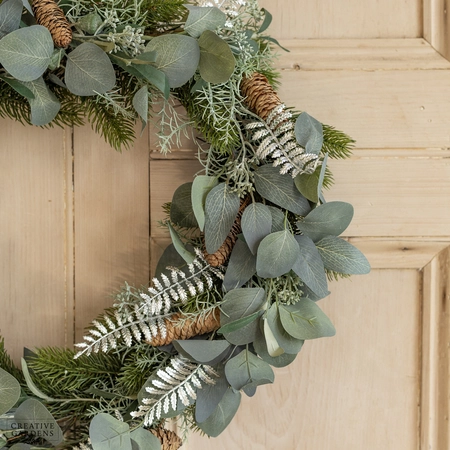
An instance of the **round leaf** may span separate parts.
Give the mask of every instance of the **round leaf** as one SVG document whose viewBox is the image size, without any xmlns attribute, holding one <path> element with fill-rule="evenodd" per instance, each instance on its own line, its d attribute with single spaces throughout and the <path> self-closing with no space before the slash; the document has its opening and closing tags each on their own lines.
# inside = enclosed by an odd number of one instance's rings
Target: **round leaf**
<svg viewBox="0 0 450 450">
<path fill-rule="evenodd" d="M 14 377 L 4 370 L 0 368 L 0 415 L 1 415 L 7 412 L 15 405 L 19 398 L 21 392 L 21 388 L 19 383 Z"/>
<path fill-rule="evenodd" d="M 305 112 L 302 112 L 296 120 L 295 128 L 295 132 L 298 143 L 305 148 L 306 152 L 309 153 L 319 154 L 320 151 L 323 145 L 323 127 L 321 123 Z"/>
<path fill-rule="evenodd" d="M 323 262 L 317 248 L 309 237 L 305 236 L 294 236 L 299 246 L 300 250 L 298 257 L 292 269 L 311 290 L 316 294 L 321 297 L 328 295 L 328 288 L 327 279 Z"/>
<path fill-rule="evenodd" d="M 209 364 L 222 355 L 228 350 L 230 346 L 229 342 L 222 340 L 213 340 L 213 341 L 198 339 L 193 340 L 179 340 L 173 341 L 175 348 L 181 353 L 182 353 L 194 362 L 202 364 Z"/>
<path fill-rule="evenodd" d="M 158 438 L 149 431 L 141 427 L 131 431 L 130 436 L 133 442 L 138 445 L 139 450 L 161 450 L 161 443 Z"/>
<path fill-rule="evenodd" d="M 241 221 L 241 225 L 242 231 L 248 246 L 253 254 L 255 254 L 260 243 L 267 235 L 271 233 L 272 225 L 272 215 L 270 209 L 262 203 L 252 203 L 244 210 Z"/>
<path fill-rule="evenodd" d="M 147 46 L 147 51 L 156 51 L 156 67 L 167 75 L 170 87 L 175 88 L 180 87 L 193 77 L 197 69 L 200 58 L 200 49 L 197 40 L 189 36 L 170 34 L 154 37 Z"/>
<path fill-rule="evenodd" d="M 269 364 L 274 367 L 280 368 L 285 367 L 290 364 L 296 359 L 297 353 L 290 354 L 284 353 L 278 356 L 272 357 L 269 354 L 267 346 L 267 336 L 266 338 L 260 330 L 257 336 L 253 343 L 255 350 L 260 357 Z"/>
<path fill-rule="evenodd" d="M 235 415 L 239 407 L 241 399 L 241 393 L 229 388 L 223 396 L 220 402 L 212 414 L 203 422 L 197 424 L 201 430 L 211 437 L 216 437 L 222 433 L 229 424 Z"/>
<path fill-rule="evenodd" d="M 144 126 L 147 124 L 148 118 L 148 102 L 149 98 L 147 85 L 146 87 L 145 85 L 137 91 L 133 97 L 132 103 L 135 110 L 141 118 Z"/>
<path fill-rule="evenodd" d="M 31 111 L 31 122 L 33 125 L 42 126 L 51 122 L 57 115 L 60 109 L 60 103 L 56 96 L 50 90 L 44 81 L 42 77 L 41 77 L 36 80 L 28 82 L 24 82 L 24 86 L 32 92 L 33 98 L 28 99 Z"/>
<path fill-rule="evenodd" d="M 86 42 L 80 45 L 74 50 L 67 55 L 67 61 L 65 73 L 65 82 L 69 91 L 76 95 L 83 96 L 91 96 L 99 94 L 103 94 L 110 90 L 115 86 L 116 80 L 115 70 L 107 54 L 95 44 Z"/>
<path fill-rule="evenodd" d="M 193 184 L 191 181 L 178 187 L 173 195 L 170 210 L 170 218 L 173 223 L 183 228 L 197 228 L 198 225 L 193 211 L 191 197 L 191 192 Z"/>
<path fill-rule="evenodd" d="M 273 233 L 264 238 L 260 244 L 258 249 L 256 266 L 258 276 L 265 278 L 274 278 L 283 275 L 291 270 L 299 255 L 299 247 L 293 235 L 287 230 Z"/>
<path fill-rule="evenodd" d="M 262 165 L 255 172 L 255 187 L 258 193 L 264 198 L 279 206 L 299 215 L 303 216 L 307 215 L 310 210 L 310 206 L 308 200 L 300 194 L 294 183 L 294 181 L 290 175 L 283 175 L 279 173 L 279 169 L 270 165 Z"/>
<path fill-rule="evenodd" d="M 222 326 L 244 317 L 248 316 L 260 310 L 266 301 L 265 292 L 263 288 L 243 288 L 231 290 L 224 296 L 221 308 L 221 320 L 220 322 Z"/>
<path fill-rule="evenodd" d="M 6 1 L 3 1 L 0 6 L 0 39 L 6 35 L 18 29 L 19 27 L 22 14 L 23 6 L 22 0 L 10 0 Z"/>
<path fill-rule="evenodd" d="M 256 272 L 256 256 L 251 253 L 246 243 L 238 239 L 232 251 L 223 282 L 223 288 L 227 291 L 239 288 L 247 282 Z"/>
<path fill-rule="evenodd" d="M 254 386 L 265 384 L 273 383 L 274 379 L 274 374 L 270 365 L 258 357 L 247 349 L 245 349 L 236 356 L 230 359 L 225 366 L 225 373 L 228 381 L 234 389 L 239 390 L 250 384 Z"/>
<path fill-rule="evenodd" d="M 294 305 L 288 306 L 280 305 L 279 308 L 281 323 L 284 329 L 293 337 L 297 339 L 314 339 L 322 337 L 329 337 L 335 335 L 335 328 L 329 319 L 316 303 L 308 299 L 303 298 Z"/>
<path fill-rule="evenodd" d="M 200 54 L 199 69 L 202 79 L 207 82 L 217 84 L 226 82 L 230 78 L 234 71 L 235 67 L 235 58 L 228 44 L 214 32 L 208 30 L 203 32 L 198 41 L 200 48 Z"/>
<path fill-rule="evenodd" d="M 94 450 L 109 450 L 113 449 L 132 450 L 130 435 L 130 430 L 129 426 L 126 422 L 120 421 L 108 414 L 104 413 L 99 413 L 91 421 L 89 429 L 89 436 Z"/>
<path fill-rule="evenodd" d="M 198 38 L 205 30 L 213 30 L 224 25 L 226 21 L 226 14 L 216 7 L 202 7 L 190 5 L 184 5 L 190 11 L 184 27 L 186 32 L 193 37 Z"/>
<path fill-rule="evenodd" d="M 49 432 L 41 436 L 47 441 L 55 446 L 63 441 L 63 434 L 61 429 L 52 415 L 42 403 L 33 398 L 29 398 L 22 403 L 15 412 L 14 417 L 15 421 L 22 424 L 28 424 L 30 430 L 33 425 L 35 429 L 37 425 L 43 430 L 48 430 Z"/>
<path fill-rule="evenodd" d="M 0 40 L 0 64 L 15 78 L 21 81 L 30 81 L 38 79 L 46 70 L 50 62 L 54 47 L 51 35 L 47 28 L 40 25 L 35 25 L 18 29 L 8 34 Z"/>
<path fill-rule="evenodd" d="M 346 274 L 366 274 L 370 272 L 370 265 L 366 258 L 358 249 L 348 242 L 340 238 L 333 236 L 329 236 L 324 238 L 317 243 L 317 248 L 326 268 L 333 271 Z"/>
<path fill-rule="evenodd" d="M 329 235 L 338 236 L 348 227 L 353 217 L 353 208 L 351 204 L 343 202 L 336 201 L 334 202 L 329 202 L 319 206 L 312 210 L 302 221 L 297 223 L 298 228 L 315 242 Z"/>
</svg>

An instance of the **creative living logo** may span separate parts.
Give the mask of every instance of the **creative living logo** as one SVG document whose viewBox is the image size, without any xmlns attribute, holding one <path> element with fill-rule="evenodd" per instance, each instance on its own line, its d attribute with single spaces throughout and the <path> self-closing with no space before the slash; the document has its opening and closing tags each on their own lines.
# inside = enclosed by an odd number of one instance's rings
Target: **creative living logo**
<svg viewBox="0 0 450 450">
<path fill-rule="evenodd" d="M 48 440 L 58 435 L 58 431 L 55 423 L 48 420 L 33 419 L 32 421 L 12 421 L 10 424 L 10 428 L 13 436 L 18 436 L 24 433 L 28 434 L 34 437 L 44 438 Z"/>
</svg>

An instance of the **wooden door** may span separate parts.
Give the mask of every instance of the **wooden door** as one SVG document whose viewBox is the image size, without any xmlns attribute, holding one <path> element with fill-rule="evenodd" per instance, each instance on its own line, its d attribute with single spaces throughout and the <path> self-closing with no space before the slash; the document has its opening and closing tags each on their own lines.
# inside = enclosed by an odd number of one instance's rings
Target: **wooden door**
<svg viewBox="0 0 450 450">
<path fill-rule="evenodd" d="M 448 16 L 444 0 L 381 0 L 373 2 L 354 0 L 263 0 L 262 4 L 275 15 L 271 33 L 292 51 L 281 55 L 276 65 L 282 70 L 281 99 L 352 135 L 358 141 L 351 160 L 331 162 L 336 182 L 326 198 L 351 202 L 357 214 L 346 236 L 367 255 L 373 267 L 372 274 L 331 284 L 332 294 L 320 304 L 336 324 L 337 337 L 308 342 L 292 366 L 277 371 L 274 385 L 261 387 L 254 398 L 245 398 L 238 414 L 225 433 L 212 441 L 193 434 L 185 449 L 320 450 L 446 450 L 449 446 L 449 388 L 450 197 L 450 36 L 446 35 Z M 80 339 L 83 328 L 112 301 L 108 295 L 126 281 L 136 284 L 145 283 L 169 237 L 156 224 L 162 215 L 161 206 L 180 183 L 190 180 L 199 167 L 188 144 L 165 159 L 156 151 L 154 133 L 142 137 L 130 151 L 118 155 L 87 128 L 39 130 L 2 119 L 0 153 L 0 332 L 17 361 L 23 346 L 70 345 Z"/>
</svg>

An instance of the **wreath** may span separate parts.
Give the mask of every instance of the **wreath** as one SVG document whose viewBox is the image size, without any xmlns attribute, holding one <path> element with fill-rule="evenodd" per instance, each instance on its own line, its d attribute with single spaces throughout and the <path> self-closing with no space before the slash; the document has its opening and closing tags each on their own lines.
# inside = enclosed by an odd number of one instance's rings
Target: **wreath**
<svg viewBox="0 0 450 450">
<path fill-rule="evenodd" d="M 35 0 L 30 7 L 27 0 L 4 0 L 0 7 L 0 115 L 39 126 L 80 125 L 84 118 L 117 150 L 133 143 L 136 120 L 145 127 L 150 118 L 158 125 L 160 150 L 164 153 L 179 142 L 181 135 L 197 129 L 198 158 L 204 169 L 191 183 L 182 184 L 164 207 L 168 217 L 160 224 L 168 229 L 172 242 L 158 262 L 157 275 L 146 288 L 126 285 L 116 294 L 113 306 L 92 322 L 76 351 L 60 348 L 43 348 L 25 352 L 21 368 L 15 367 L 0 339 L 0 447 L 15 449 L 47 448 L 102 449 L 178 449 L 183 440 L 165 427 L 167 419 L 177 417 L 181 431 L 196 430 L 215 437 L 229 425 L 239 406 L 242 395 L 253 396 L 259 386 L 274 382 L 274 367 L 283 367 L 293 362 L 306 340 L 335 335 L 335 328 L 316 302 L 328 295 L 328 280 L 369 272 L 370 266 L 361 252 L 340 236 L 354 216 L 350 203 L 325 201 L 323 189 L 331 186 L 333 178 L 327 166 L 327 158 L 346 158 L 354 142 L 345 134 L 285 105 L 275 92 L 279 77 L 273 66 L 273 49 L 279 42 L 265 34 L 272 16 L 254 0 L 231 0 L 206 4 L 186 4 L 178 0 L 62 0 L 59 6 L 51 0 Z M 179 113 L 178 103 L 184 107 L 186 114 Z"/>
</svg>

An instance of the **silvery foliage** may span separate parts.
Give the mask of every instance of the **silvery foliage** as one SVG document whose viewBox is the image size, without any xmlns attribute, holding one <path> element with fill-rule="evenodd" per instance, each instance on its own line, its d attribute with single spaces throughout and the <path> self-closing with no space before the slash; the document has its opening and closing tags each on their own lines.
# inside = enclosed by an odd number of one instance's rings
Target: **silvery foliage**
<svg viewBox="0 0 450 450">
<path fill-rule="evenodd" d="M 148 289 L 148 293 L 141 293 L 141 301 L 134 304 L 132 309 L 126 305 L 114 311 L 113 315 L 104 315 L 102 323 L 95 319 L 92 323 L 92 327 L 84 337 L 84 341 L 75 345 L 81 350 L 75 355 L 75 359 L 84 354 L 87 355 L 101 351 L 105 352 L 117 348 L 119 340 L 123 340 L 128 347 L 132 346 L 133 340 L 140 342 L 143 338 L 147 341 L 151 341 L 156 336 L 166 337 L 167 332 L 164 318 L 170 316 L 172 307 L 185 304 L 191 298 L 213 288 L 214 277 L 223 278 L 223 274 L 219 270 L 212 267 L 204 260 L 201 250 L 195 248 L 196 258 L 193 263 L 188 265 L 186 272 L 174 267 L 169 267 L 170 277 L 163 274 L 152 279 L 153 285 Z"/>
<path fill-rule="evenodd" d="M 286 110 L 286 106 L 282 104 L 273 109 L 265 121 L 261 120 L 250 123 L 246 125 L 246 129 L 253 132 L 251 140 L 257 143 L 256 154 L 260 160 L 265 160 L 269 158 L 273 160 L 273 166 L 280 167 L 280 174 L 285 174 L 289 173 L 294 178 L 299 174 L 309 174 L 313 173 L 319 162 L 318 154 L 308 153 L 305 150 L 297 141 L 295 133 L 295 123 L 292 119 L 292 113 Z"/>
<path fill-rule="evenodd" d="M 219 378 L 219 374 L 211 367 L 207 365 L 198 365 L 178 355 L 173 357 L 168 366 L 157 371 L 155 376 L 150 379 L 149 386 L 145 387 L 145 391 L 150 395 L 142 399 L 142 403 L 137 411 L 131 413 L 131 417 L 144 417 L 144 426 L 149 426 L 155 421 L 159 420 L 163 414 L 177 410 L 179 400 L 186 408 L 191 402 L 191 400 L 196 400 L 196 391 L 202 388 L 202 384 L 214 385 L 217 381 L 213 378 Z"/>
</svg>

